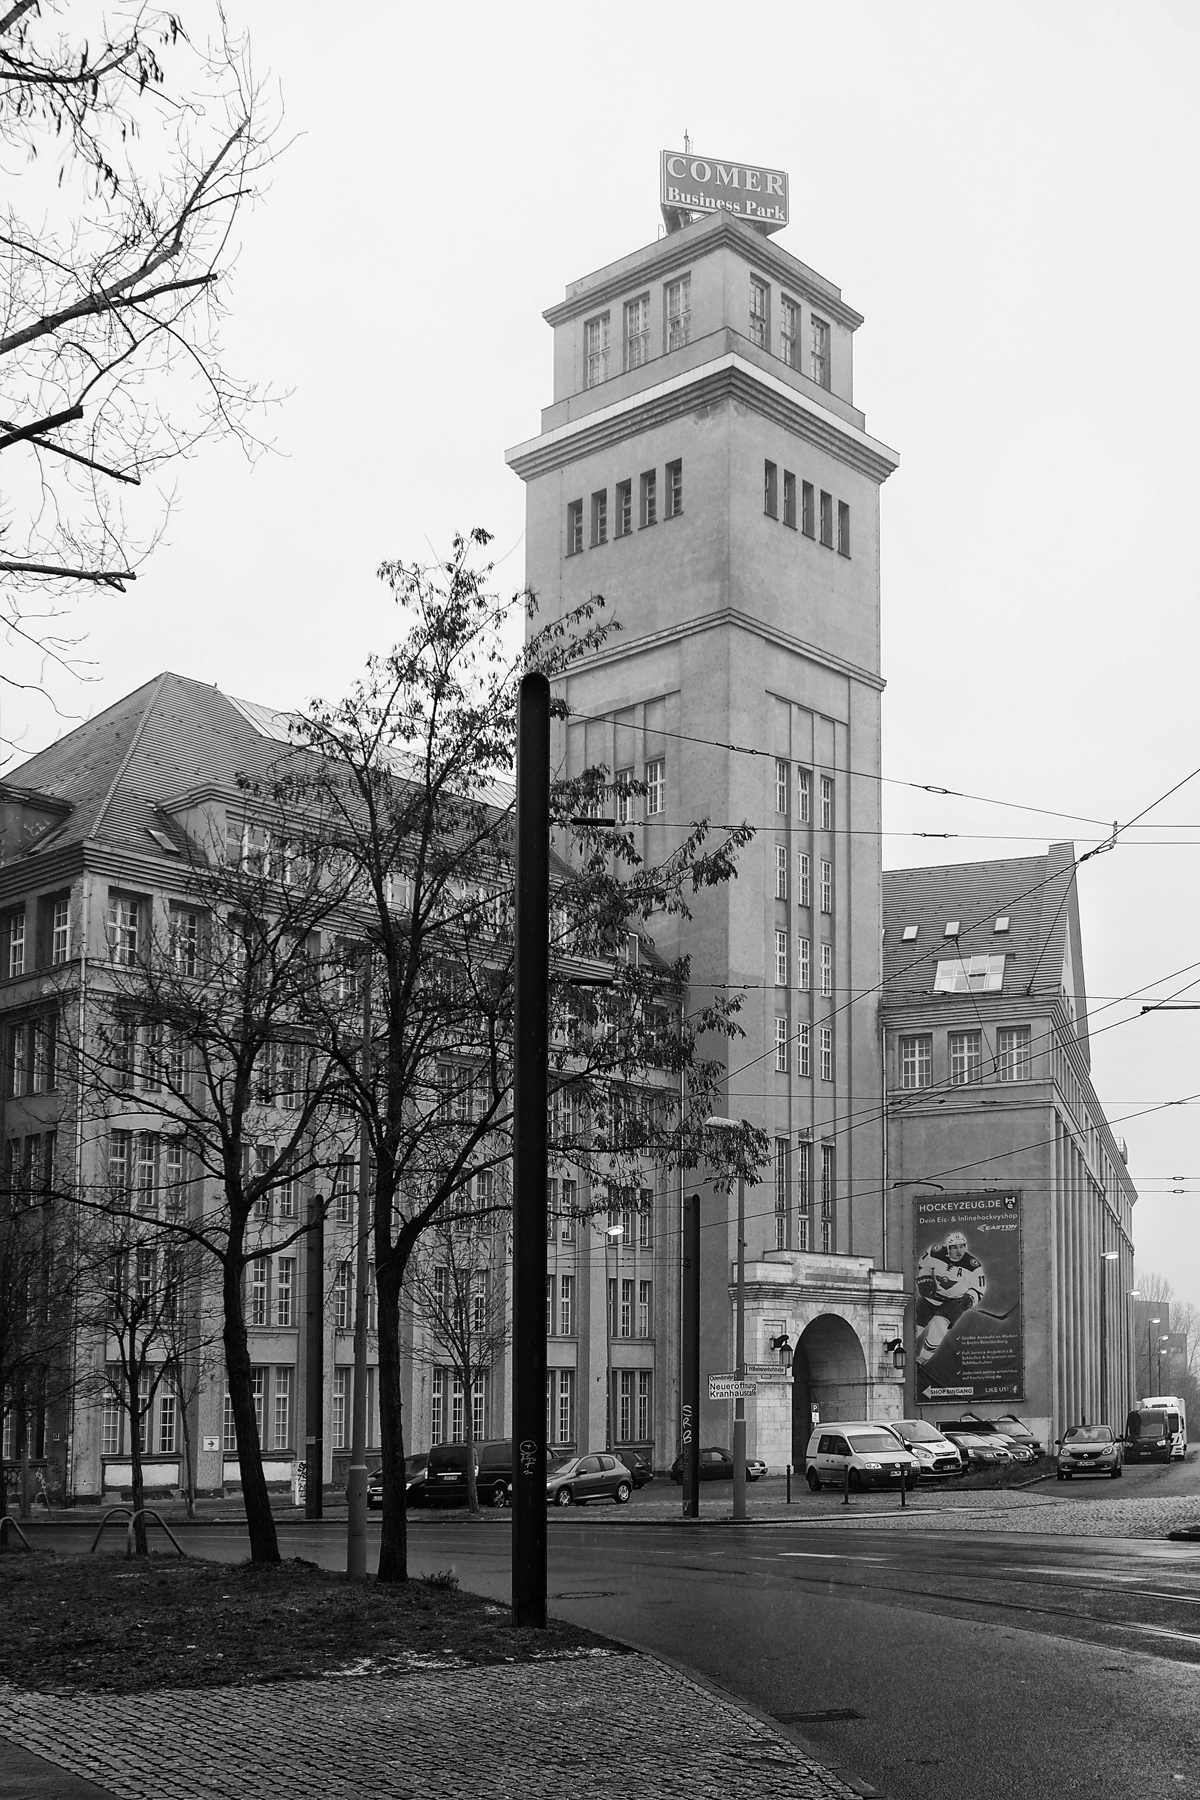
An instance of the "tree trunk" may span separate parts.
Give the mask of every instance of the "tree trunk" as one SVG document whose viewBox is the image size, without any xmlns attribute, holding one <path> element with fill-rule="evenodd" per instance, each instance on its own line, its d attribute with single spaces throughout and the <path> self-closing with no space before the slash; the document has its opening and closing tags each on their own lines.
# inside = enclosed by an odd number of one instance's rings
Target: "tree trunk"
<svg viewBox="0 0 1200 1800">
<path fill-rule="evenodd" d="M 247 1333 L 243 1314 L 241 1283 L 237 1256 L 228 1256 L 223 1265 L 223 1337 L 228 1387 L 236 1432 L 239 1467 L 252 1563 L 271 1564 L 281 1562 L 277 1536 L 264 1474 L 251 1382 L 251 1369 Z"/>
<path fill-rule="evenodd" d="M 383 1478 L 383 1496 L 378 1577 L 379 1582 L 402 1582 L 407 1580 L 407 1533 L 403 1422 L 400 1376 L 400 1346 L 399 1297 L 402 1273 L 395 1275 L 390 1264 L 398 1259 L 395 1254 L 385 1269 L 376 1264 L 378 1331 L 378 1379 Z"/>
<path fill-rule="evenodd" d="M 134 1551 L 138 1557 L 147 1557 L 149 1553 L 144 1508 L 145 1503 L 141 1443 L 143 1420 L 141 1409 L 139 1370 L 136 1356 L 131 1352 L 126 1362 L 125 1372 L 130 1426 L 131 1479 L 131 1502 L 134 1514 L 133 1525 Z M 150 1418 L 148 1406 L 146 1418 Z"/>
<path fill-rule="evenodd" d="M 193 1519 L 195 1497 L 193 1444 L 189 1421 L 189 1407 L 185 1395 L 185 1385 L 182 1361 L 177 1366 L 179 1374 L 177 1400 L 184 1451 L 184 1496 L 187 1518 Z"/>
</svg>

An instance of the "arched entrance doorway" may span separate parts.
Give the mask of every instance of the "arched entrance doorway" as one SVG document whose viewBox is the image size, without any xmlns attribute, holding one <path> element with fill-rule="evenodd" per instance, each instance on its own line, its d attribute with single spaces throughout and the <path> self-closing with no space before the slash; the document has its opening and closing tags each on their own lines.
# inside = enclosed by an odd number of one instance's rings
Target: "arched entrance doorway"
<svg viewBox="0 0 1200 1800">
<path fill-rule="evenodd" d="M 822 1421 L 865 1418 L 867 1407 L 867 1368 L 862 1346 L 853 1328 L 840 1316 L 824 1313 L 811 1321 L 799 1338 L 794 1354 L 793 1367 L 792 1460 L 794 1467 L 801 1470 L 812 1429 L 812 1409 L 818 1407 Z"/>
</svg>

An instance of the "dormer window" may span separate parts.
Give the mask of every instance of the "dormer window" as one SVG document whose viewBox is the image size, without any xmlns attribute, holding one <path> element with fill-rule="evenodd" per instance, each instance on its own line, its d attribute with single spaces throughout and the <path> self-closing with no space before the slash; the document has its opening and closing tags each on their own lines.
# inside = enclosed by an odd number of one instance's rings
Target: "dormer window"
<svg viewBox="0 0 1200 1800">
<path fill-rule="evenodd" d="M 1002 988 L 1005 957 L 985 955 L 938 960 L 934 988 L 935 993 L 999 992 Z"/>
</svg>

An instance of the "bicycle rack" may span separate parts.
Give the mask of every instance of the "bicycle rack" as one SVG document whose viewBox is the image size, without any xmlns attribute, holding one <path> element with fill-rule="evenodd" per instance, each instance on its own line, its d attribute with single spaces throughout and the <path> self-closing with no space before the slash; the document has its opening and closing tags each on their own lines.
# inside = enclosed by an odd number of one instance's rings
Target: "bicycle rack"
<svg viewBox="0 0 1200 1800">
<path fill-rule="evenodd" d="M 33 1548 L 26 1537 L 18 1521 L 9 1515 L 0 1516 L 0 1548 L 5 1547 L 6 1534 L 10 1528 L 16 1532 L 27 1551 L 32 1552 Z"/>
<path fill-rule="evenodd" d="M 104 1530 L 112 1519 L 123 1515 L 127 1520 L 126 1559 L 131 1561 L 133 1554 L 134 1530 L 137 1519 L 142 1518 L 152 1520 L 166 1533 L 181 1559 L 186 1559 L 186 1553 L 170 1528 L 155 1509 L 143 1508 L 135 1511 L 123 1505 L 108 1509 L 102 1519 L 91 1544 L 89 1554 L 94 1553 Z"/>
</svg>

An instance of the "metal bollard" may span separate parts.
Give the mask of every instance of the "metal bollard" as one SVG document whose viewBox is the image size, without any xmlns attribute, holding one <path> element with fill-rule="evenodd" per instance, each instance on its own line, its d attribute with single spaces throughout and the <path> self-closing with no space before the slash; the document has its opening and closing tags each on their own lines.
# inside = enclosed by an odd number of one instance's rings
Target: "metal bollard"
<svg viewBox="0 0 1200 1800">
<path fill-rule="evenodd" d="M 907 1471 L 902 1468 L 900 1474 L 900 1483 L 901 1509 L 905 1508 L 906 1504 L 907 1478 Z"/>
<path fill-rule="evenodd" d="M 792 1466 L 790 1463 L 786 1465 L 786 1504 L 790 1505 L 791 1501 L 791 1486 Z"/>
<path fill-rule="evenodd" d="M 844 1468 L 844 1491 L 843 1504 L 848 1507 L 849 1505 L 850 1486 L 849 1481 L 849 1464 L 848 1461 Z"/>
</svg>

